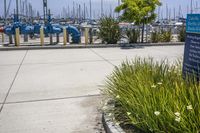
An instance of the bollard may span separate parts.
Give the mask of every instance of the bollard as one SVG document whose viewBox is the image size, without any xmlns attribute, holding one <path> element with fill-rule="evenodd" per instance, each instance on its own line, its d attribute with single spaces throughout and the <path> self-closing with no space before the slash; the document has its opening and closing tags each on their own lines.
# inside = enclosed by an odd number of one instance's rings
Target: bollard
<svg viewBox="0 0 200 133">
<path fill-rule="evenodd" d="M 5 40 L 4 39 L 4 33 L 2 33 L 2 42 L 3 44 Z"/>
<path fill-rule="evenodd" d="M 57 33 L 56 36 L 56 43 L 58 44 L 60 41 L 59 37 L 59 33 Z"/>
<path fill-rule="evenodd" d="M 13 42 L 12 35 L 9 35 L 9 44 L 13 44 Z"/>
<path fill-rule="evenodd" d="M 89 43 L 92 44 L 93 43 L 93 39 L 92 28 L 90 28 L 89 31 Z"/>
<path fill-rule="evenodd" d="M 40 29 L 40 41 L 42 47 L 44 44 L 44 30 L 42 26 Z"/>
<path fill-rule="evenodd" d="M 40 41 L 42 47 L 44 44 L 44 28 L 43 25 L 40 29 Z"/>
<path fill-rule="evenodd" d="M 26 34 L 24 34 L 24 42 L 28 42 L 28 35 Z"/>
<path fill-rule="evenodd" d="M 63 28 L 63 45 L 65 46 L 67 43 L 67 32 L 66 28 Z"/>
<path fill-rule="evenodd" d="M 88 45 L 88 28 L 85 28 L 85 45 Z"/>
<path fill-rule="evenodd" d="M 53 42 L 53 36 L 50 32 L 50 43 L 52 46 Z"/>
<path fill-rule="evenodd" d="M 66 35 L 67 39 L 66 39 L 68 44 L 70 44 L 69 34 L 68 33 L 66 29 Z"/>
<path fill-rule="evenodd" d="M 16 28 L 15 31 L 15 46 L 17 46 L 17 48 L 20 44 L 20 33 L 19 28 Z"/>
</svg>

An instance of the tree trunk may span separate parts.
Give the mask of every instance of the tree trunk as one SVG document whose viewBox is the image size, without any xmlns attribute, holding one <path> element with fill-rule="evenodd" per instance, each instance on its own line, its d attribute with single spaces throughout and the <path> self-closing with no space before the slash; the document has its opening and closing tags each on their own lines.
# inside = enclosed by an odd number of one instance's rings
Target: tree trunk
<svg viewBox="0 0 200 133">
<path fill-rule="evenodd" d="M 144 26 L 145 26 L 143 21 L 142 32 L 142 41 L 140 42 L 144 43 Z"/>
</svg>

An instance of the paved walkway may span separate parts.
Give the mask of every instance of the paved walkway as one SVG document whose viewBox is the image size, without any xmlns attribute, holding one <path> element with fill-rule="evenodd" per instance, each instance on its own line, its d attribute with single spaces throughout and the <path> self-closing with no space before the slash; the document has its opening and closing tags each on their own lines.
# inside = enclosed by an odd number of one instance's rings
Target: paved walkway
<svg viewBox="0 0 200 133">
<path fill-rule="evenodd" d="M 98 109 L 101 99 L 100 93 L 99 89 L 103 87 L 106 76 L 111 73 L 115 65 L 119 65 L 122 60 L 131 59 L 137 56 L 146 57 L 150 56 L 155 58 L 157 60 L 168 58 L 170 62 L 183 56 L 183 46 L 169 46 L 163 47 L 148 47 L 133 49 L 107 48 L 91 49 L 72 49 L 50 50 L 15 51 L 0 51 L 0 129 L 0 133 L 91 133 L 100 132 L 99 126 L 100 116 Z"/>
</svg>

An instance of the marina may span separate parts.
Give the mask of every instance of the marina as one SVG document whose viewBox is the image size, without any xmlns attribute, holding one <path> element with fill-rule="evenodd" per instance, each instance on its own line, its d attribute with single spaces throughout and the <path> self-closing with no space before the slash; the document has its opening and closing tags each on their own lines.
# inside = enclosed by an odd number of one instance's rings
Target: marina
<svg viewBox="0 0 200 133">
<path fill-rule="evenodd" d="M 0 32 L 6 34 L 1 36 L 2 40 L 0 43 L 6 45 L 14 43 L 16 45 L 15 33 L 15 29 L 18 27 L 19 28 L 20 40 L 21 43 L 33 44 L 44 43 L 40 41 L 43 40 L 46 42 L 44 44 L 57 44 L 61 43 L 65 45 L 66 43 L 83 44 L 89 43 L 92 44 L 101 44 L 102 42 L 101 38 L 98 37 L 99 27 L 99 22 L 102 17 L 111 17 L 117 20 L 119 17 L 120 13 L 114 12 L 114 7 L 111 3 L 108 9 L 104 7 L 110 4 L 104 0 L 99 0 L 100 5 L 100 9 L 98 12 L 94 11 L 93 2 L 92 0 L 76 3 L 79 1 L 71 1 L 72 5 L 63 6 L 62 10 L 60 14 L 52 14 L 51 10 L 48 6 L 48 1 L 46 0 L 41 1 L 40 3 L 43 3 L 43 8 L 42 12 L 33 7 L 32 3 L 27 0 L 15 0 L 17 1 L 10 0 L 8 1 L 4 0 L 4 14 L 0 20 Z M 140 36 L 137 42 L 145 42 L 147 43 L 152 42 L 151 37 L 153 32 L 161 32 L 161 30 L 166 31 L 171 31 L 172 36 L 170 41 L 174 42 L 178 42 L 178 33 L 181 28 L 185 27 L 186 17 L 183 13 L 183 7 L 175 8 L 173 9 L 166 4 L 161 6 L 156 9 L 157 17 L 155 21 L 149 24 L 143 26 L 141 25 L 137 26 L 133 23 L 120 22 L 119 25 L 122 32 L 122 36 L 118 43 L 129 43 L 123 32 L 127 29 L 138 29 L 140 31 Z M 191 12 L 198 13 L 199 11 L 198 5 L 198 1 L 191 0 L 190 5 L 187 5 L 187 13 Z M 44 31 L 44 39 L 41 39 L 41 35 L 43 36 L 40 32 L 42 26 Z M 120 4 L 120 0 L 116 0 L 114 5 L 119 6 Z M 15 3 L 14 12 L 11 9 L 13 2 Z M 66 38 L 63 32 L 66 28 Z M 142 34 L 142 29 L 144 29 L 144 33 Z M 94 14 L 97 13 L 98 15 Z"/>
</svg>

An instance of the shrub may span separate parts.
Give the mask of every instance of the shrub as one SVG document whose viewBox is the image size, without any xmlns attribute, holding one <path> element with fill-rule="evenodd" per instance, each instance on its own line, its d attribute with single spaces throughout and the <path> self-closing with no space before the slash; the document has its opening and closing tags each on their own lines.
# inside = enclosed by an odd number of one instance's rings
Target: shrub
<svg viewBox="0 0 200 133">
<path fill-rule="evenodd" d="M 170 42 L 172 37 L 172 35 L 171 30 L 164 31 L 166 30 L 161 30 L 161 32 L 159 38 L 160 42 Z"/>
<path fill-rule="evenodd" d="M 102 19 L 101 17 L 99 24 L 100 24 L 99 33 L 99 38 L 101 38 L 103 42 L 105 42 L 109 44 L 116 44 L 117 42 L 118 41 L 119 41 L 121 35 L 120 34 L 120 28 L 117 21 L 113 18 L 109 17 L 103 17 Z"/>
<path fill-rule="evenodd" d="M 159 41 L 159 34 L 160 36 L 159 32 L 155 31 L 154 30 L 151 34 L 151 39 L 152 43 L 158 43 Z"/>
<path fill-rule="evenodd" d="M 189 79 L 186 81 L 182 78 L 181 65 L 171 65 L 166 61 L 158 62 L 154 62 L 153 59 L 142 59 L 138 58 L 131 62 L 127 61 L 122 63 L 120 67 L 116 67 L 114 71 L 110 77 L 109 76 L 106 83 L 106 87 L 103 92 L 109 97 L 115 100 L 116 105 L 115 108 L 115 113 L 116 117 L 121 124 L 119 125 L 133 125 L 138 128 L 144 132 L 152 132 L 175 133 L 198 133 L 200 130 L 200 84 L 196 83 Z"/>
<path fill-rule="evenodd" d="M 184 25 L 182 26 L 181 27 L 179 30 L 178 40 L 181 42 L 185 42 L 186 34 L 186 30 Z"/>
<path fill-rule="evenodd" d="M 137 43 L 140 36 L 140 34 L 139 30 L 135 29 L 126 29 L 126 35 L 129 42 L 130 43 Z"/>
</svg>

